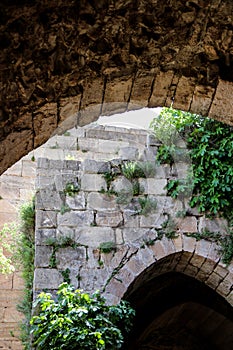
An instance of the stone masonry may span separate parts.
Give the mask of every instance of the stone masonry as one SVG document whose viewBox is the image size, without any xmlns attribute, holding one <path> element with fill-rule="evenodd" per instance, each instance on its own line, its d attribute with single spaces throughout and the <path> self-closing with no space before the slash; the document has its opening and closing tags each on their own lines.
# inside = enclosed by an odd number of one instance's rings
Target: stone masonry
<svg viewBox="0 0 233 350">
<path fill-rule="evenodd" d="M 225 266 L 221 261 L 218 248 L 215 243 L 203 240 L 197 241 L 189 234 L 200 232 L 204 229 L 215 232 L 225 230 L 226 222 L 219 218 L 212 221 L 188 206 L 188 195 L 175 200 L 168 196 L 165 187 L 169 178 L 184 178 L 188 165 L 177 160 L 172 168 L 166 165 L 155 164 L 155 157 L 159 144 L 147 131 L 93 125 L 80 129 L 73 129 L 63 137 L 59 136 L 50 141 L 50 150 L 55 153 L 52 158 L 39 158 L 37 165 L 36 227 L 36 246 L 34 295 L 45 289 L 54 292 L 63 280 L 68 280 L 77 287 L 89 292 L 99 289 L 103 291 L 109 302 L 116 302 L 123 297 L 129 287 L 143 280 L 144 272 L 148 267 L 158 264 L 157 274 L 175 270 L 193 277 L 205 283 L 221 295 L 232 305 L 232 297 L 233 265 Z M 122 170 L 126 164 L 137 162 L 146 174 L 137 180 L 128 178 Z M 168 239 L 169 232 L 175 234 L 175 238 Z M 140 187 L 139 194 L 135 189 L 135 185 Z"/>
</svg>

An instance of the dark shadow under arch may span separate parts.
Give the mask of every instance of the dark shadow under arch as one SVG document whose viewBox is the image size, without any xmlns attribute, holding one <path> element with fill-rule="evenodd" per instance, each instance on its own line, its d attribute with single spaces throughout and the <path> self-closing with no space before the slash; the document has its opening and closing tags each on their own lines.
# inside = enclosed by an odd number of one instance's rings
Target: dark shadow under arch
<svg viewBox="0 0 233 350">
<path fill-rule="evenodd" d="M 136 318 L 133 330 L 125 346 L 125 350 L 179 349 L 192 350 L 227 350 L 233 347 L 233 313 L 232 308 L 224 299 L 208 286 L 201 282 L 193 278 L 178 272 L 171 271 L 158 276 L 134 288 L 129 288 L 125 294 L 124 299 L 128 300 L 136 310 Z"/>
</svg>

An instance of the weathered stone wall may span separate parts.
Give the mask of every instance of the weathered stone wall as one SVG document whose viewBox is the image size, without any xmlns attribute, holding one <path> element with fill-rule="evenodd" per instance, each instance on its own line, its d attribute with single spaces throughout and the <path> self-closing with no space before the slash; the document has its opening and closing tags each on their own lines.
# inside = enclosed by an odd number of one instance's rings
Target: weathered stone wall
<svg viewBox="0 0 233 350">
<path fill-rule="evenodd" d="M 139 178 L 139 182 L 144 189 L 139 196 L 133 195 L 131 182 L 122 175 L 120 168 L 124 162 L 131 161 L 154 162 L 158 144 L 154 138 L 145 131 L 120 129 L 112 127 L 95 126 L 82 129 L 77 136 L 67 135 L 67 144 L 72 143 L 74 150 L 69 150 L 76 160 L 60 160 L 41 158 L 38 162 L 37 174 L 36 229 L 36 251 L 34 291 L 35 295 L 43 289 L 54 291 L 67 275 L 75 286 L 91 292 L 97 289 L 103 290 L 109 302 L 117 302 L 126 292 L 136 279 L 141 282 L 149 276 L 143 272 L 156 263 L 158 267 L 157 274 L 172 270 L 181 272 L 204 282 L 232 304 L 232 291 L 233 265 L 226 267 L 221 261 L 215 244 L 202 240 L 198 242 L 186 234 L 199 232 L 205 228 L 213 232 L 224 230 L 225 220 L 217 219 L 212 221 L 188 206 L 187 198 L 171 199 L 164 188 L 169 178 L 186 177 L 187 165 L 177 160 L 174 167 L 162 166 L 157 165 L 154 174 L 147 173 L 145 178 Z M 155 209 L 150 202 L 150 209 L 147 215 L 140 212 L 140 198 L 145 196 L 158 203 Z M 164 236 L 161 240 L 157 239 L 159 232 L 176 231 L 177 238 L 169 239 Z M 101 252 L 100 245 L 105 242 L 114 242 L 114 249 L 108 253 Z M 108 188 L 104 176 L 107 172 L 116 175 Z M 127 203 L 123 203 L 119 194 L 128 189 Z M 178 218 L 176 213 L 186 210 L 187 216 Z M 53 152 L 59 152 L 59 135 Z M 165 222 L 170 223 L 166 227 Z"/>
<path fill-rule="evenodd" d="M 96 119 L 103 114 L 147 106 L 151 107 L 169 105 L 174 99 L 174 107 L 213 117 L 232 124 L 233 61 L 232 48 L 232 2 L 228 0 L 197 0 L 193 1 L 179 0 L 160 1 L 152 0 L 122 1 L 100 0 L 64 1 L 47 0 L 30 2 L 25 0 L 2 1 L 0 28 L 1 32 L 0 69 L 1 82 L 0 87 L 0 169 L 1 173 L 31 150 L 44 143 L 64 120 L 76 114 L 76 125 L 84 125 Z"/>
</svg>

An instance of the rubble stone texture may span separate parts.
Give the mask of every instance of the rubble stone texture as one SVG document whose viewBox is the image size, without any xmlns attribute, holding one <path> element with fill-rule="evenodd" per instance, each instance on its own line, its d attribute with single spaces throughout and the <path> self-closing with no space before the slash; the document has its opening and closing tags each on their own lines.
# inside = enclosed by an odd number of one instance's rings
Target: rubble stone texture
<svg viewBox="0 0 233 350">
<path fill-rule="evenodd" d="M 139 0 L 135 1 L 109 0 L 45 0 L 41 1 L 13 0 L 2 0 L 0 12 L 0 81 L 0 169 L 1 173 L 23 156 L 46 141 L 57 128 L 65 130 L 76 125 L 85 125 L 96 119 L 102 114 L 110 114 L 143 107 L 169 106 L 174 100 L 174 107 L 206 115 L 232 124 L 233 64 L 232 28 L 233 16 L 233 2 L 228 0 L 197 0 L 193 1 L 179 0 Z"/>
</svg>

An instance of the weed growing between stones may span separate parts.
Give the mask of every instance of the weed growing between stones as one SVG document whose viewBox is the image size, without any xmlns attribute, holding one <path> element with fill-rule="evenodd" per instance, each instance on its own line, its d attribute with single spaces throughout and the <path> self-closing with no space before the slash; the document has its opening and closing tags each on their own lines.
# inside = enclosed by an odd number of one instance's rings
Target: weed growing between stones
<svg viewBox="0 0 233 350">
<path fill-rule="evenodd" d="M 202 230 L 201 232 L 197 233 L 188 233 L 185 235 L 192 237 L 193 237 L 198 241 L 202 239 L 217 243 L 220 247 L 220 254 L 222 254 L 222 261 L 227 265 L 229 265 L 233 257 L 233 228 L 231 227 L 226 229 L 226 233 L 216 232 L 212 232 L 208 230 Z"/>
<path fill-rule="evenodd" d="M 84 247 L 86 251 L 86 260 L 88 260 L 88 255 L 87 251 L 88 247 L 87 245 L 83 245 L 79 243 L 78 243 L 70 236 L 63 236 L 59 238 L 50 238 L 45 241 L 45 244 L 52 247 L 53 249 L 50 258 L 49 263 L 49 267 L 52 268 L 56 268 L 57 266 L 57 262 L 56 253 L 59 249 L 64 248 L 70 247 L 74 249 L 75 249 L 78 247 Z"/>
<path fill-rule="evenodd" d="M 104 242 L 100 243 L 99 248 L 101 253 L 109 253 L 116 250 L 116 243 L 112 241 L 107 241 L 109 242 Z"/>
<path fill-rule="evenodd" d="M 139 197 L 138 200 L 141 207 L 141 211 L 140 209 L 139 213 L 141 215 L 147 216 L 150 213 L 157 208 L 157 202 L 156 200 L 151 198 L 147 196 L 143 196 L 145 197 Z"/>
<path fill-rule="evenodd" d="M 79 185 L 72 182 L 73 183 L 67 183 L 64 190 L 64 194 L 66 194 L 71 197 L 73 197 L 79 192 L 80 188 L 80 186 Z"/>
</svg>

